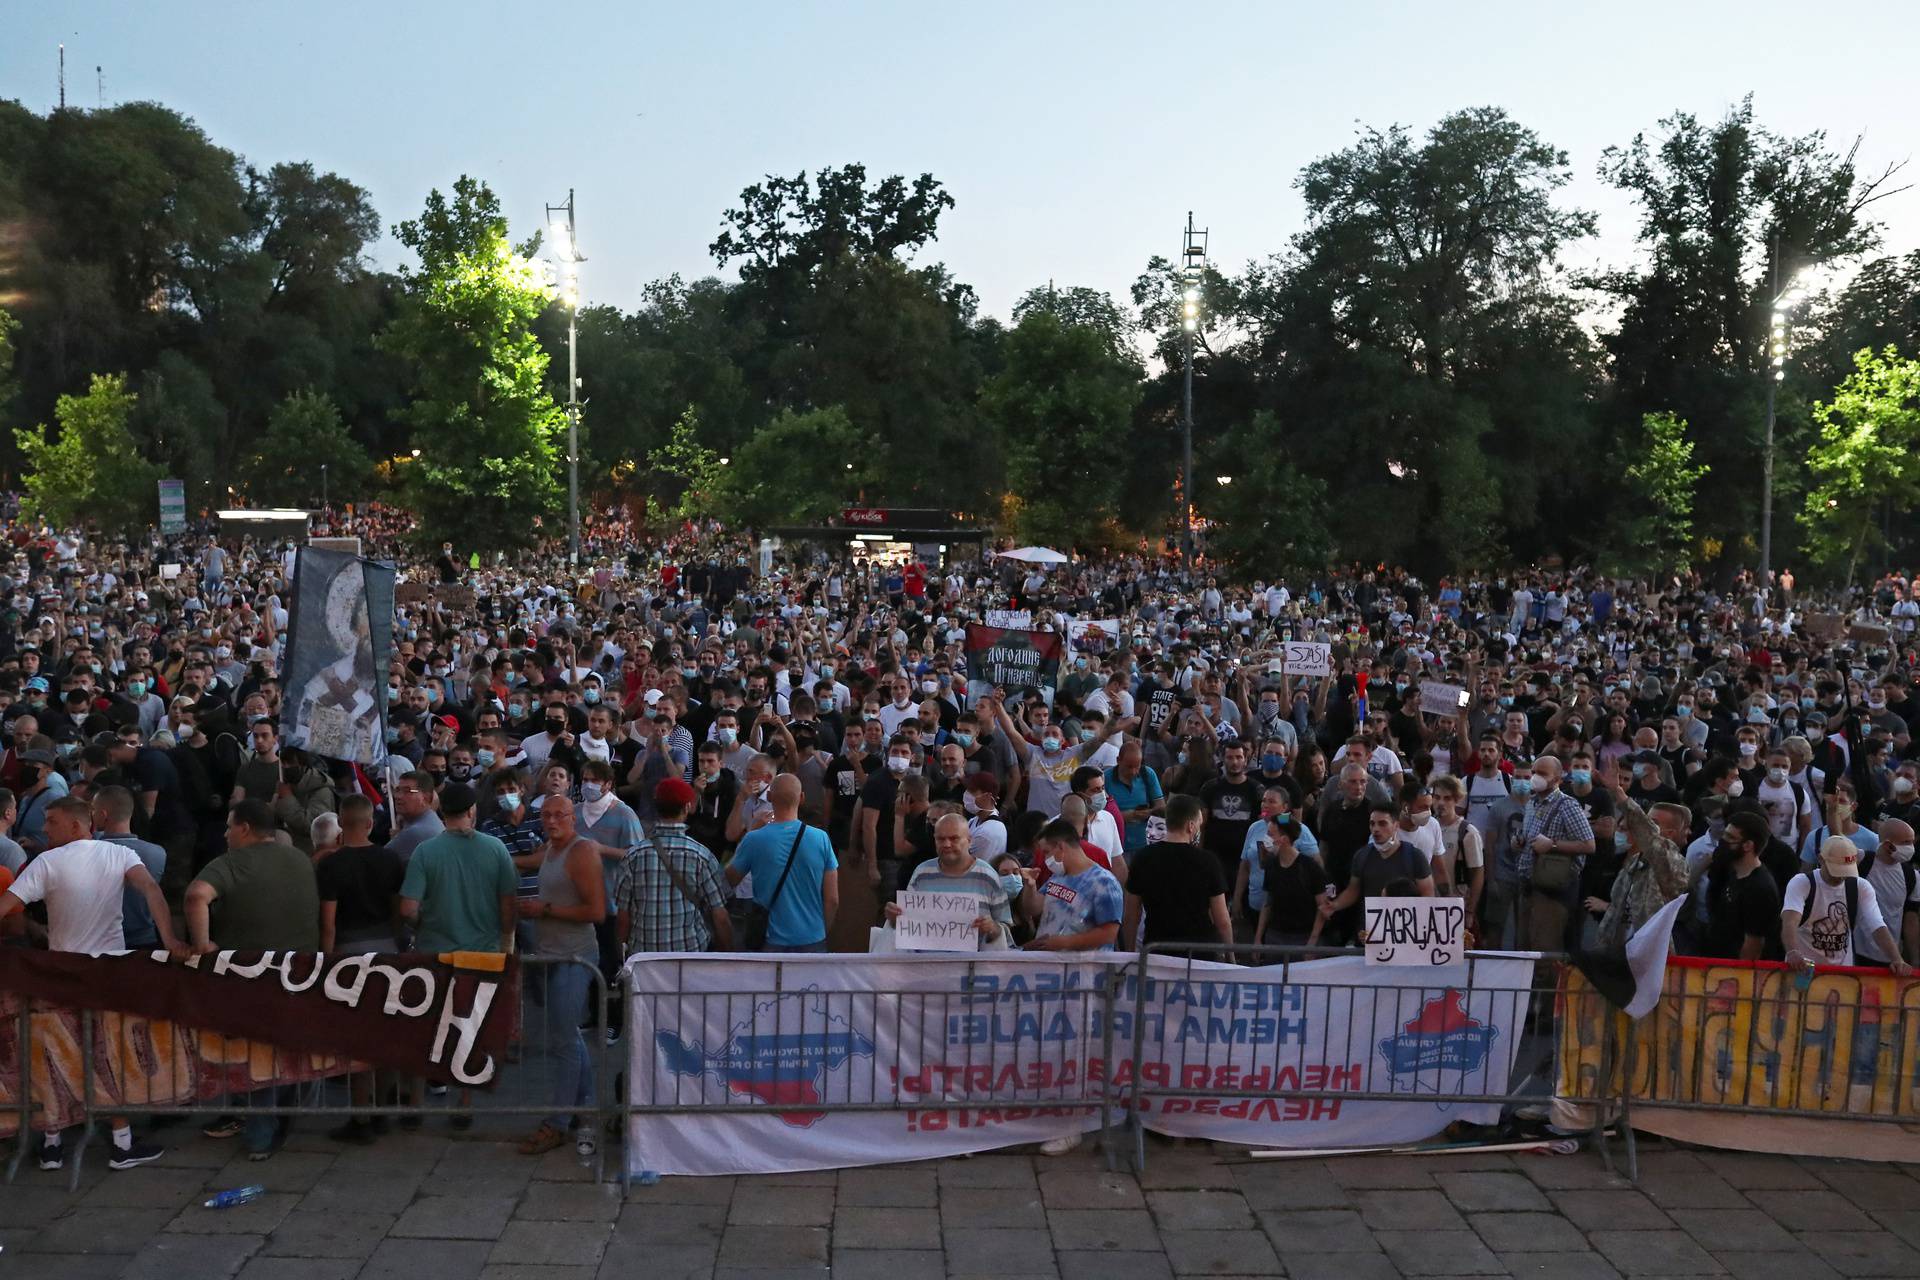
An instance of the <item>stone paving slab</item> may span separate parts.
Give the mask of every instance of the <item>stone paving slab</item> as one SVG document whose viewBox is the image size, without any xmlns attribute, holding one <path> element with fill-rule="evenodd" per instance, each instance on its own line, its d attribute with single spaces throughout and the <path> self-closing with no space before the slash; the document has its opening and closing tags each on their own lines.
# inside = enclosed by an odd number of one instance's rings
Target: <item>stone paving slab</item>
<svg viewBox="0 0 1920 1280">
<path fill-rule="evenodd" d="M 321 1134 L 298 1132 L 287 1150 L 259 1165 L 181 1125 L 161 1135 L 183 1145 L 157 1163 L 121 1174 L 89 1169 L 70 1193 L 65 1175 L 28 1168 L 0 1193 L 0 1280 L 629 1280 L 756 1280 L 829 1275 L 857 1280 L 1019 1280 L 1023 1277 L 1166 1280 L 1190 1276 L 1283 1276 L 1293 1280 L 1389 1280 L 1433 1276 L 1590 1278 L 1728 1276 L 1749 1280 L 1920 1276 L 1920 1168 L 1649 1147 L 1636 1186 L 1592 1157 L 1389 1157 L 1267 1162 L 1206 1143 L 1153 1144 L 1145 1177 L 1107 1171 L 1093 1148 L 1050 1160 L 1026 1150 L 890 1167 L 759 1177 L 664 1180 L 650 1187 L 597 1184 L 571 1149 L 526 1159 L 494 1134 L 396 1133 L 371 1148 L 337 1148 Z M 212 1191 L 247 1182 L 269 1191 L 248 1206 L 213 1212 L 199 1203 Z"/>
</svg>

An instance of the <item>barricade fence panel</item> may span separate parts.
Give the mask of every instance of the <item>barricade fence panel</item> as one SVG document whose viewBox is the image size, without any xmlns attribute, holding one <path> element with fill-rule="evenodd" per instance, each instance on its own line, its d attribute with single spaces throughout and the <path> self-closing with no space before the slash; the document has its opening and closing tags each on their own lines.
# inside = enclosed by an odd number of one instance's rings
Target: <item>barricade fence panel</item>
<svg viewBox="0 0 1920 1280">
<path fill-rule="evenodd" d="M 1635 1023 L 1604 1003 L 1576 1002 L 1560 1025 L 1561 1096 L 1575 1101 L 1621 1096 L 1639 1127 L 1710 1142 L 1719 1136 L 1738 1146 L 1731 1121 L 1722 1134 L 1710 1116 L 1745 1116 L 1744 1133 L 1755 1139 L 1755 1118 L 1910 1126 L 1920 1123 L 1920 984 L 1879 969 L 1797 969 L 1779 963 L 1670 959 L 1660 1001 L 1652 1013 Z M 1880 1135 L 1849 1141 L 1826 1125 L 1822 1149 L 1840 1143 L 1889 1141 Z M 1920 1159 L 1920 1142 L 1908 1141 L 1882 1158 Z M 1580 974 L 1569 978 L 1570 991 L 1592 993 Z M 1676 1112 L 1705 1113 L 1682 1124 L 1670 1116 Z M 1609 1042 L 1619 1048 L 1610 1058 L 1603 1053 Z"/>
<path fill-rule="evenodd" d="M 1080 1135 L 1131 1114 L 1137 1160 L 1144 1129 L 1267 1145 L 1383 1145 L 1427 1139 L 1456 1119 L 1496 1120 L 1505 1103 L 1547 1099 L 1550 1059 L 1553 1038 L 1526 1034 L 1530 1016 L 1551 1025 L 1558 961 L 1487 953 L 1438 971 L 1367 965 L 1357 952 L 1309 961 L 1298 949 L 1232 947 L 1233 952 L 1276 962 L 1247 967 L 1163 954 L 997 954 L 942 956 L 636 956 L 626 970 L 629 1075 L 627 1097 L 629 1174 L 774 1172 L 905 1160 Z"/>
<path fill-rule="evenodd" d="M 7 1120 L 23 1127 L 12 1166 L 16 1167 L 36 1134 L 84 1126 L 79 1144 L 68 1147 L 73 1181 L 103 1119 L 188 1115 L 237 1121 L 249 1146 L 277 1140 L 278 1128 L 295 1117 L 419 1122 L 428 1118 L 465 1123 L 489 1118 L 520 1117 L 530 1132 L 536 1120 L 576 1121 L 597 1140 L 608 1102 L 606 982 L 595 965 L 578 959 L 520 956 L 517 987 L 507 992 L 514 1031 L 506 1063 L 496 1063 L 490 1088 L 428 1087 L 424 1080 L 404 1072 L 354 1061 L 342 1054 L 288 1048 L 261 1036 L 235 1036 L 158 1017 L 21 1000 L 12 1047 L 0 1042 L 0 1091 L 15 1077 L 25 1086 L 9 1101 Z M 463 1030 L 453 1009 L 442 1011 L 437 1045 L 452 1046 Z M 405 1000 L 408 992 L 392 989 L 369 999 Z M 597 1173 L 604 1173 L 603 1154 L 594 1142 Z"/>
</svg>

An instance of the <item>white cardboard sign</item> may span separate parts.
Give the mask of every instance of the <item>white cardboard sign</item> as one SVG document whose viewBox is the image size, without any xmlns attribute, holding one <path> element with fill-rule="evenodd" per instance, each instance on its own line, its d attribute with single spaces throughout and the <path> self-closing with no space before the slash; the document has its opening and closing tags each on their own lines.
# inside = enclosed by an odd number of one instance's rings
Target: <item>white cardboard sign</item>
<svg viewBox="0 0 1920 1280">
<path fill-rule="evenodd" d="M 971 952 L 979 950 L 979 934 L 973 923 L 980 913 L 980 900 L 973 895 L 919 891 L 903 891 L 895 898 L 902 912 L 895 922 L 895 948 L 901 951 Z"/>
<path fill-rule="evenodd" d="M 1437 967 L 1455 964 L 1463 958 L 1464 901 L 1451 897 L 1368 897 L 1364 904 L 1364 941 L 1367 965 Z"/>
<path fill-rule="evenodd" d="M 1326 643 L 1291 641 L 1283 644 L 1275 655 L 1283 665 L 1284 674 L 1290 676 L 1326 676 L 1331 675 L 1330 645 Z"/>
</svg>

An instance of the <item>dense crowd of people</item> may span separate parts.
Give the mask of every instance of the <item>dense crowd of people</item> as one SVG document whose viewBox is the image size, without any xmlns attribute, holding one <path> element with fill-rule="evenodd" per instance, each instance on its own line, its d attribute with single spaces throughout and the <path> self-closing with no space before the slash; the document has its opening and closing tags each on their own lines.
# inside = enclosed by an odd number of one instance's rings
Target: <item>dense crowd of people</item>
<svg viewBox="0 0 1920 1280">
<path fill-rule="evenodd" d="M 385 677 L 387 769 L 310 756 L 285 741 L 282 687 L 294 546 L 241 535 L 117 541 L 11 522 L 0 612 L 0 926 L 5 943 L 99 954 L 126 949 L 509 950 L 560 961 L 529 981 L 528 1032 L 553 1059 L 553 1112 L 520 1146 L 530 1155 L 598 1137 L 576 1122 L 596 1086 L 582 1029 L 594 968 L 612 980 L 626 956 L 654 951 L 866 949 L 904 888 L 974 895 L 981 949 L 1103 950 L 1144 945 L 1255 962 L 1278 948 L 1352 944 L 1365 897 L 1452 895 L 1482 947 L 1613 952 L 1664 904 L 1686 894 L 1675 946 L 1697 955 L 1909 970 L 1919 951 L 1914 581 L 1894 572 L 1827 611 L 1779 582 L 1622 581 L 1583 569 L 1530 569 L 1429 583 L 1387 567 L 1247 581 L 1145 552 L 1044 567 L 991 554 L 941 565 L 853 558 L 836 548 L 762 548 L 712 524 L 647 539 L 613 513 L 595 513 L 578 566 L 552 553 L 506 560 L 449 546 L 410 556 L 405 513 L 375 508 L 315 525 L 399 560 L 405 581 Z M 1006 609 L 1065 642 L 1058 670 L 1034 687 L 993 688 L 969 662 L 965 628 Z M 209 1125 L 266 1159 L 287 1129 L 270 1115 Z M 119 1123 L 112 1164 L 124 1169 L 160 1154 Z M 1289 645 L 1327 644 L 1325 675 L 1289 669 Z M 334 1136 L 368 1143 L 383 1122 L 356 1118 Z M 41 1166 L 60 1167 L 61 1135 L 45 1134 Z"/>
</svg>

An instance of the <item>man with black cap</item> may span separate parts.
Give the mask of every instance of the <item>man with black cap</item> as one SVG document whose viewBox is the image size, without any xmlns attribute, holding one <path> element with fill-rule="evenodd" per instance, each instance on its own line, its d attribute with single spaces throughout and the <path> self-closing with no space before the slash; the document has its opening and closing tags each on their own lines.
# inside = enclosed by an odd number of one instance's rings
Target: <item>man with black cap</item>
<svg viewBox="0 0 1920 1280">
<path fill-rule="evenodd" d="M 418 844 L 408 860 L 400 892 L 402 918 L 417 929 L 415 948 L 423 952 L 504 950 L 513 930 L 517 875 L 504 842 L 475 828 L 476 794 L 468 784 L 449 783 L 440 796 L 440 819 L 445 829 Z"/>
<path fill-rule="evenodd" d="M 628 851 L 617 875 L 612 902 L 617 916 L 617 932 L 627 956 L 637 953 L 727 951 L 733 947 L 732 923 L 726 909 L 727 891 L 718 859 L 687 832 L 686 819 L 698 801 L 691 786 L 679 777 L 667 777 L 654 785 L 652 799 L 657 818 L 650 834 Z"/>
</svg>

